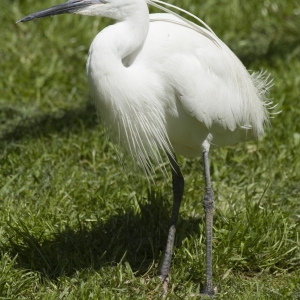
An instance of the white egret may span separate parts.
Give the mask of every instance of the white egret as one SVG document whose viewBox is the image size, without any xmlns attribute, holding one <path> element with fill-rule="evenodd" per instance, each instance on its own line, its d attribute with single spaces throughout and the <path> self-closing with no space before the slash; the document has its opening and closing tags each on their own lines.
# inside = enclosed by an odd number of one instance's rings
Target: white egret
<svg viewBox="0 0 300 300">
<path fill-rule="evenodd" d="M 222 42 L 206 24 L 194 16 L 203 26 L 199 26 L 168 10 L 164 5 L 179 8 L 157 0 L 71 0 L 65 3 L 28 15 L 17 22 L 23 22 L 57 14 L 70 13 L 114 18 L 115 23 L 101 31 L 95 38 L 90 48 L 87 64 L 87 74 L 90 90 L 102 120 L 114 139 L 123 146 L 144 169 L 147 174 L 153 170 L 153 165 L 161 163 L 167 156 L 171 166 L 174 201 L 166 249 L 160 273 L 164 294 L 167 290 L 177 218 L 184 188 L 184 180 L 176 159 L 176 154 L 191 157 L 203 156 L 206 186 L 203 204 L 205 212 L 206 230 L 206 281 L 203 294 L 214 295 L 212 275 L 212 237 L 214 198 L 210 180 L 208 154 L 210 149 L 233 144 L 260 136 L 264 131 L 264 124 L 268 122 L 267 103 L 265 99 L 265 93 L 269 86 L 267 80 L 260 74 L 251 76 L 240 61 L 226 45 Z M 147 3 L 156 6 L 169 13 L 149 14 Z"/>
</svg>

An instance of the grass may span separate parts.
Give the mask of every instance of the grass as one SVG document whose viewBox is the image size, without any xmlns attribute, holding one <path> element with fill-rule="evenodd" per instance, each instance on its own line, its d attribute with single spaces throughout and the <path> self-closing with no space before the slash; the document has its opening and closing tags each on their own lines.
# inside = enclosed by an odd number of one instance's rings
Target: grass
<svg viewBox="0 0 300 300">
<path fill-rule="evenodd" d="M 156 184 L 150 188 L 145 177 L 137 176 L 129 163 L 124 173 L 111 143 L 107 140 L 89 97 L 85 75 L 85 63 L 89 46 L 96 33 L 111 22 L 105 19 L 71 15 L 59 16 L 25 24 L 14 24 L 22 16 L 57 3 L 49 0 L 40 3 L 32 0 L 3 0 L 0 5 L 1 38 L 0 51 L 0 299 L 159 299 L 161 289 L 157 274 L 165 245 L 172 199 L 170 184 L 159 173 L 155 178 Z M 300 299 L 300 210 L 299 206 L 300 186 L 300 108 L 299 104 L 300 86 L 300 8 L 297 0 L 283 1 L 279 0 L 269 1 L 214 0 L 202 1 L 187 0 L 176 3 L 203 18 L 236 53 L 250 70 L 266 69 L 275 80 L 270 94 L 282 112 L 273 118 L 265 136 L 257 142 L 249 142 L 211 152 L 211 169 L 216 201 L 213 250 L 214 254 L 214 280 L 219 291 L 214 299 Z M 200 159 L 188 160 L 179 158 L 186 181 L 186 189 L 178 226 L 168 299 L 191 299 L 190 294 L 199 290 L 199 283 L 204 281 L 204 228 L 202 202 L 203 188 L 202 164 Z"/>
</svg>

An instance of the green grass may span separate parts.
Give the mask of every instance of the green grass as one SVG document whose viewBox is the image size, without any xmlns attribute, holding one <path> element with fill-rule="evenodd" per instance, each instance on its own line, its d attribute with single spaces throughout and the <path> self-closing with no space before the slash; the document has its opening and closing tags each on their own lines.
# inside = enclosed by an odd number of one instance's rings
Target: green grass
<svg viewBox="0 0 300 300">
<path fill-rule="evenodd" d="M 96 33 L 111 22 L 104 19 L 71 15 L 59 16 L 22 24 L 14 24 L 22 16 L 57 3 L 57 1 L 2 0 L 0 6 L 1 41 L 0 48 L 0 299 L 159 299 L 161 290 L 157 274 L 165 245 L 172 199 L 170 184 L 159 173 L 155 178 L 156 184 L 150 188 L 145 177 L 138 176 L 130 163 L 123 169 L 111 144 L 107 139 L 89 97 L 85 75 L 85 63 L 89 46 Z M 217 299 L 300 299 L 300 208 L 299 204 L 300 190 L 300 9 L 298 0 L 251 1 L 235 0 L 187 0 L 173 2 L 203 18 L 236 53 L 250 70 L 266 69 L 275 80 L 270 94 L 282 112 L 273 118 L 265 136 L 257 142 L 249 142 L 211 152 L 211 169 L 216 202 L 213 249 L 214 255 L 214 281 L 218 289 Z M 190 294 L 199 290 L 199 283 L 204 281 L 204 225 L 202 204 L 203 188 L 202 164 L 200 159 L 188 160 L 179 158 L 186 181 L 186 189 L 178 226 L 168 299 L 191 299 Z"/>
</svg>

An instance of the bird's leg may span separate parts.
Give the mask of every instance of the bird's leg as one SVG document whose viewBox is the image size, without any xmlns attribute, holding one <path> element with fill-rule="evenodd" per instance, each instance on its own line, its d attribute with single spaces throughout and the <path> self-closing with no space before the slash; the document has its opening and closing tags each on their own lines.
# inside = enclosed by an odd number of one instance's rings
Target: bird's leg
<svg viewBox="0 0 300 300">
<path fill-rule="evenodd" d="M 171 219 L 166 248 L 163 261 L 161 266 L 160 273 L 160 278 L 162 282 L 163 296 L 167 295 L 167 289 L 169 281 L 168 275 L 170 270 L 173 250 L 174 241 L 175 239 L 176 225 L 178 217 L 179 211 L 184 189 L 184 179 L 182 175 L 175 156 L 173 157 L 169 155 L 168 157 L 171 165 L 172 177 L 172 184 L 174 200 L 173 203 Z"/>
<path fill-rule="evenodd" d="M 206 282 L 202 293 L 210 296 L 214 295 L 214 291 L 212 277 L 212 238 L 213 224 L 214 202 L 214 196 L 213 191 L 211 187 L 210 173 L 208 155 L 208 151 L 204 149 L 203 153 L 204 169 L 205 182 L 206 186 L 205 191 L 205 195 L 203 200 L 203 204 L 205 212 L 206 234 Z"/>
</svg>

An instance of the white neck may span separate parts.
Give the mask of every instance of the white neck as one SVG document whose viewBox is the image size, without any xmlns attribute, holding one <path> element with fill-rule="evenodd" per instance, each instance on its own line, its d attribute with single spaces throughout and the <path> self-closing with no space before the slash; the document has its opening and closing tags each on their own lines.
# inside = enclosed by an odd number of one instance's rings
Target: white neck
<svg viewBox="0 0 300 300">
<path fill-rule="evenodd" d="M 149 26 L 149 12 L 146 2 L 142 2 L 132 12 L 128 17 L 122 20 L 118 21 L 113 25 L 107 27 L 96 36 L 90 48 L 89 57 L 87 64 L 87 73 L 90 89 L 95 95 L 93 96 L 102 100 L 102 104 L 113 105 L 108 103 L 119 101 L 125 102 L 125 90 L 127 87 L 132 89 L 139 88 L 132 68 L 127 68 L 133 64 L 136 57 L 140 51 L 147 37 Z M 131 90 L 130 95 L 135 91 Z"/>
<path fill-rule="evenodd" d="M 122 144 L 133 157 L 138 157 L 139 162 L 148 172 L 150 168 L 146 157 L 151 156 L 159 165 L 163 160 L 158 149 L 168 148 L 167 152 L 171 154 L 170 145 L 162 115 L 163 113 L 161 95 L 149 94 L 149 90 L 153 92 L 158 85 L 158 78 L 139 63 L 135 63 L 135 59 L 140 52 L 147 37 L 149 26 L 149 14 L 146 2 L 140 1 L 140 5 L 126 18 L 106 28 L 96 36 L 91 46 L 87 66 L 87 75 L 91 94 L 94 99 L 103 123 L 111 133 L 111 137 L 118 143 Z"/>
<path fill-rule="evenodd" d="M 148 8 L 145 1 L 144 5 L 139 5 L 135 11 L 131 13 L 129 17 L 120 21 L 118 21 L 113 25 L 107 27 L 96 36 L 91 47 L 91 51 L 95 51 L 99 52 L 100 60 L 102 56 L 107 62 L 109 57 L 111 69 L 111 61 L 113 58 L 118 60 L 121 59 L 121 61 L 127 57 L 139 51 L 144 43 L 145 39 L 146 39 L 149 27 L 149 13 Z"/>
</svg>

